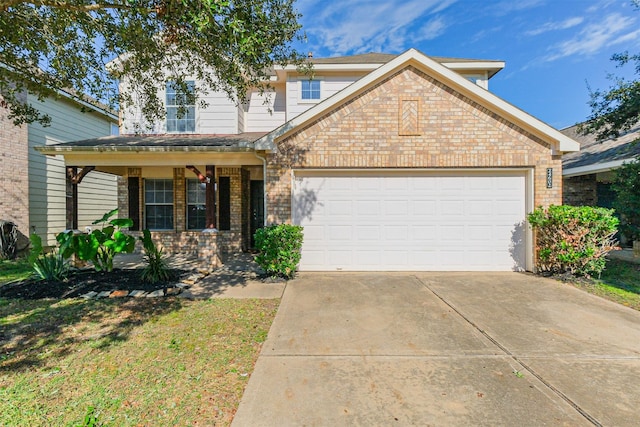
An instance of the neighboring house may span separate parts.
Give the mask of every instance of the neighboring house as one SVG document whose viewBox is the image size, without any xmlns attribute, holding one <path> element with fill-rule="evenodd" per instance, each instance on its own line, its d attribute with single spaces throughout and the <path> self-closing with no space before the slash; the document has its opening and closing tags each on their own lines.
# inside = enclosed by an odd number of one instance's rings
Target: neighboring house
<svg viewBox="0 0 640 427">
<path fill-rule="evenodd" d="M 580 143 L 580 151 L 563 155 L 563 204 L 579 206 L 598 206 L 610 208 L 615 195 L 611 188 L 615 169 L 640 156 L 640 126 L 636 127 L 614 139 L 610 139 L 600 142 L 596 141 L 595 135 L 580 135 L 577 131 L 577 126 L 573 126 L 560 131 Z"/>
<path fill-rule="evenodd" d="M 525 216 L 538 205 L 561 204 L 562 154 L 578 150 L 578 143 L 487 91 L 489 78 L 504 67 L 504 62 L 430 57 L 412 49 L 400 55 L 370 54 L 314 60 L 314 79 L 298 74 L 294 66 L 275 70 L 271 82 L 275 90 L 267 105 L 260 93 L 252 93 L 248 101 L 238 106 L 219 95 L 211 95 L 207 110 L 193 105 L 181 119 L 172 105 L 175 94 L 169 82 L 161 88 L 167 103 L 167 121 L 155 124 L 156 135 L 126 135 L 73 142 L 39 148 L 45 154 L 63 155 L 68 164 L 119 174 L 120 210 L 135 220 L 134 229 L 150 228 L 170 252 L 194 253 L 204 259 L 249 248 L 254 230 L 264 224 L 290 222 L 305 226 L 301 270 L 531 270 L 533 266 L 533 241 Z M 126 110 L 121 128 L 123 133 L 130 132 L 139 114 L 134 110 Z"/>
<path fill-rule="evenodd" d="M 35 232 L 42 238 L 44 244 L 55 245 L 55 234 L 68 228 L 84 228 L 105 212 L 117 207 L 117 181 L 115 176 L 101 172 L 94 172 L 86 176 L 73 191 L 62 156 L 46 156 L 36 151 L 34 147 L 62 143 L 76 140 L 110 135 L 118 123 L 117 115 L 105 108 L 60 91 L 58 97 L 39 101 L 35 96 L 25 95 L 27 100 L 41 112 L 51 116 L 51 125 L 45 127 L 37 123 L 14 126 L 5 109 L 0 109 L 0 219 L 17 223 L 21 239 L 20 248 L 26 245 L 28 235 Z M 74 198 L 79 208 L 72 212 Z"/>
</svg>

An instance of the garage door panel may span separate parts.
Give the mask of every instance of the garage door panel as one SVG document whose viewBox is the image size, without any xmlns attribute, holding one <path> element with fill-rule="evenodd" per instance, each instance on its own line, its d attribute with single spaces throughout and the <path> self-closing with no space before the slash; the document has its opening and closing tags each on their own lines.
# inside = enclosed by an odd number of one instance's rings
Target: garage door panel
<svg viewBox="0 0 640 427">
<path fill-rule="evenodd" d="M 439 241 L 438 234 L 438 228 L 434 225 L 416 225 L 411 227 L 411 234 L 410 239 L 414 242 L 418 242 L 421 244 L 435 244 Z"/>
<path fill-rule="evenodd" d="M 468 200 L 466 208 L 467 208 L 466 213 L 472 216 L 484 216 L 492 214 L 493 205 L 492 201 L 482 200 Z"/>
<path fill-rule="evenodd" d="M 352 241 L 353 237 L 352 232 L 352 225 L 328 225 L 326 227 L 327 233 L 325 234 L 330 240 L 335 241 L 348 241 L 346 242 Z"/>
<path fill-rule="evenodd" d="M 356 239 L 359 241 L 380 241 L 381 237 L 381 233 L 380 226 L 370 225 L 372 226 L 356 226 Z"/>
<path fill-rule="evenodd" d="M 460 200 L 443 200 L 440 204 L 440 213 L 443 215 L 449 216 L 453 215 L 458 216 L 464 216 L 464 201 Z"/>
<path fill-rule="evenodd" d="M 435 215 L 437 211 L 437 203 L 432 200 L 415 200 L 412 205 L 413 207 L 412 214 L 417 216 L 421 215 L 424 216 Z"/>
<path fill-rule="evenodd" d="M 293 198 L 293 222 L 305 226 L 301 270 L 348 270 L 359 271 L 382 270 L 456 270 L 469 271 L 522 269 L 524 265 L 525 210 L 524 206 L 525 180 L 524 174 L 483 175 L 470 173 L 466 176 L 451 173 L 404 176 L 393 175 L 383 176 L 360 175 L 354 172 L 352 176 L 297 176 L 294 181 Z"/>
<path fill-rule="evenodd" d="M 386 225 L 383 228 L 384 236 L 384 240 L 391 243 L 394 242 L 406 242 L 408 238 L 409 234 L 409 226 L 405 225 Z"/>
<path fill-rule="evenodd" d="M 360 200 L 355 202 L 356 207 L 355 211 L 358 216 L 361 217 L 377 216 L 381 215 L 380 202 L 376 200 Z"/>
<path fill-rule="evenodd" d="M 384 200 L 382 203 L 383 209 L 382 209 L 386 219 L 386 217 L 400 216 L 405 217 L 408 215 L 409 211 L 408 202 L 403 200 Z"/>
</svg>

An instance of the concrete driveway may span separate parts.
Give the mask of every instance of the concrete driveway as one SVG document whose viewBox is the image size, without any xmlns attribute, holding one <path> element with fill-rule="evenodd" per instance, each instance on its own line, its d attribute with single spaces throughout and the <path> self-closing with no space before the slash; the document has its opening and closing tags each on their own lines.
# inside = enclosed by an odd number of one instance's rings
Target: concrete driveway
<svg viewBox="0 0 640 427">
<path fill-rule="evenodd" d="M 287 285 L 282 302 L 232 425 L 237 426 L 295 426 L 390 425 L 451 426 L 488 425 L 527 426 L 638 425 L 640 418 L 640 313 L 554 281 L 520 273 L 427 273 L 405 274 L 375 273 L 338 273 L 334 274 L 304 274 Z"/>
</svg>

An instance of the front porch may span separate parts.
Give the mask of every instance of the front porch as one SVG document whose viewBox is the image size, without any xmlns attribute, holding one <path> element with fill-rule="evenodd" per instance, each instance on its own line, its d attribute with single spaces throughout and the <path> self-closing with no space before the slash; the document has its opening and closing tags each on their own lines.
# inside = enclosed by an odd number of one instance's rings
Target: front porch
<svg viewBox="0 0 640 427">
<path fill-rule="evenodd" d="M 149 229 L 155 242 L 170 255 L 178 254 L 195 259 L 205 268 L 218 267 L 229 254 L 245 252 L 253 248 L 253 236 L 256 230 L 264 226 L 265 220 L 264 187 L 264 159 L 253 150 L 252 141 L 261 134 L 243 134 L 227 136 L 199 135 L 130 136 L 109 137 L 45 147 L 41 150 L 47 154 L 63 154 L 67 165 L 67 228 L 77 229 L 77 186 L 92 170 L 118 175 L 118 217 L 132 219 L 134 224 L 129 230 L 130 234 L 141 235 L 142 229 Z M 143 246 L 139 243 L 135 251 L 140 252 Z M 97 219 L 105 212 L 96 212 Z"/>
</svg>

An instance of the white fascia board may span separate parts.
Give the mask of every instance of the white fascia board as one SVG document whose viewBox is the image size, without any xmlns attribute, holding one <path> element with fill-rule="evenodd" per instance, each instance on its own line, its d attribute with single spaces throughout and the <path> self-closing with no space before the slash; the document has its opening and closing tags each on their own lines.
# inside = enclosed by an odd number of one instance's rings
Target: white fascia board
<svg viewBox="0 0 640 427">
<path fill-rule="evenodd" d="M 313 71 L 319 70 L 322 71 L 368 71 L 377 69 L 385 63 L 368 63 L 366 64 L 313 64 Z M 282 69 L 286 71 L 295 71 L 299 68 L 294 65 L 288 65 Z"/>
<path fill-rule="evenodd" d="M 607 172 L 619 168 L 624 164 L 633 161 L 633 157 L 628 159 L 625 159 L 607 162 L 588 165 L 579 167 L 563 169 L 562 177 L 569 177 L 593 174 L 603 172 Z"/>
<path fill-rule="evenodd" d="M 566 152 L 579 151 L 580 144 L 543 122 L 466 79 L 461 75 L 412 48 L 353 83 L 341 91 L 323 101 L 256 141 L 256 150 L 273 150 L 275 146 L 275 140 L 281 137 L 363 91 L 373 83 L 408 65 L 413 65 L 419 69 L 426 70 L 432 77 L 454 87 L 458 91 L 494 112 L 514 122 L 526 130 L 546 141 L 552 142 L 554 155 Z"/>
<path fill-rule="evenodd" d="M 484 71 L 489 74 L 488 78 L 490 78 L 505 67 L 505 61 L 480 61 L 476 62 L 444 62 L 440 64 L 452 70 L 459 71 L 475 70 Z"/>
</svg>

